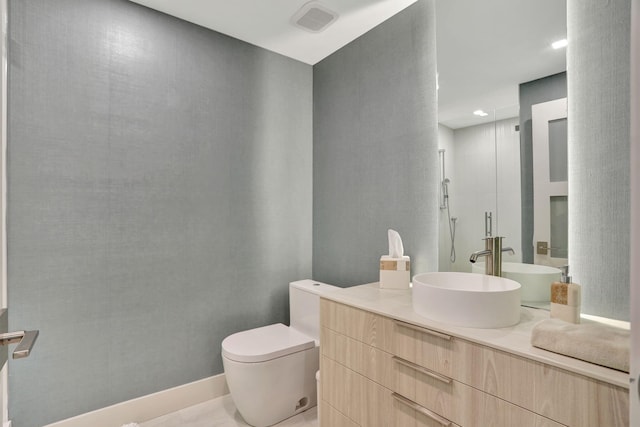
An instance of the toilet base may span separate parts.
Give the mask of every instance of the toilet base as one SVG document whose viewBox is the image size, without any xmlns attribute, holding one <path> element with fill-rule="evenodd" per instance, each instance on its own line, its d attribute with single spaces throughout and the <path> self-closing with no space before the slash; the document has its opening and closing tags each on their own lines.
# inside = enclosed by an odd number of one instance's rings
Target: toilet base
<svg viewBox="0 0 640 427">
<path fill-rule="evenodd" d="M 255 363 L 237 362 L 229 359 L 223 355 L 224 370 L 231 395 L 239 412 L 247 423 L 256 427 L 269 427 L 317 405 L 317 394 L 315 374 L 319 367 L 319 348 L 318 346 L 269 361 Z"/>
</svg>

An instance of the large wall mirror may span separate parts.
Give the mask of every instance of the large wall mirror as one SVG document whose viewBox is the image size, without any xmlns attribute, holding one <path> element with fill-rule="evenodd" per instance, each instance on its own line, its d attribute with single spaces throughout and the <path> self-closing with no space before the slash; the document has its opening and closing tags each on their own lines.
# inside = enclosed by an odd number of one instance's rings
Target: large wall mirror
<svg viewBox="0 0 640 427">
<path fill-rule="evenodd" d="M 491 0 L 480 2 L 469 0 L 437 0 L 439 136 L 440 180 L 439 267 L 440 271 L 483 272 L 482 265 L 469 263 L 470 253 L 484 248 L 482 240 L 487 232 L 504 237 L 504 245 L 513 248 L 515 253 L 504 255 L 505 271 L 525 272 L 540 281 L 541 290 L 528 289 L 522 296 L 525 304 L 543 307 L 548 304 L 548 285 L 561 276 L 558 267 L 567 263 L 568 198 L 567 173 L 567 112 L 566 48 L 553 48 L 552 43 L 566 39 L 567 27 L 566 0 Z"/>
<path fill-rule="evenodd" d="M 582 285 L 582 312 L 624 320 L 629 319 L 629 83 L 629 3 L 568 0 L 436 0 L 439 87 L 438 96 L 440 168 L 439 269 L 445 271 L 483 271 L 469 261 L 470 253 L 484 248 L 482 240 L 486 232 L 485 212 L 491 212 L 493 236 L 504 236 L 504 246 L 511 246 L 516 253 L 503 258 L 513 269 L 535 283 L 540 292 L 523 293 L 522 301 L 540 306 L 548 305 L 549 284 L 560 276 L 557 266 L 569 261 L 574 279 Z M 552 44 L 567 37 L 568 31 L 569 47 L 555 49 Z M 540 197 L 546 202 L 541 215 L 535 205 Z M 548 230 L 543 233 L 536 229 L 541 218 Z M 508 272 L 503 263 L 503 275 Z"/>
</svg>

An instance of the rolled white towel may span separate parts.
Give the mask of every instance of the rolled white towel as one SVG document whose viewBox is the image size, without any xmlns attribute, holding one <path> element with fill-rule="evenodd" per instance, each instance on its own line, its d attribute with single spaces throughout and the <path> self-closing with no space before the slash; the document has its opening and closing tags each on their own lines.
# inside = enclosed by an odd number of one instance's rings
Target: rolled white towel
<svg viewBox="0 0 640 427">
<path fill-rule="evenodd" d="M 630 358 L 630 331 L 600 323 L 586 322 L 579 324 L 568 323 L 558 319 L 545 319 L 533 327 L 531 338 L 531 344 L 536 347 L 621 371 L 629 372 Z"/>
</svg>

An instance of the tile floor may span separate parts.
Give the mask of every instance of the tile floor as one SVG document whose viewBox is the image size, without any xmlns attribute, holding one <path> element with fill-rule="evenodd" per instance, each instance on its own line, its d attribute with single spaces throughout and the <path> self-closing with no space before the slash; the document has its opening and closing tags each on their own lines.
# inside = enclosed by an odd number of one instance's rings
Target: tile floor
<svg viewBox="0 0 640 427">
<path fill-rule="evenodd" d="M 140 427 L 244 427 L 248 426 L 237 411 L 230 394 L 222 397 L 201 403 L 184 409 L 140 424 Z M 276 425 L 278 427 L 318 427 L 317 414 L 317 406 L 303 413 L 299 414 Z"/>
</svg>

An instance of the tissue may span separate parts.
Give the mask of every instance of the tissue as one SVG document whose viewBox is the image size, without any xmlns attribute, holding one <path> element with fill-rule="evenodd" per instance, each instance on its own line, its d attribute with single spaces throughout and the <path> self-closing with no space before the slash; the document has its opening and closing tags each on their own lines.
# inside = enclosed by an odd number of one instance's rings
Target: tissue
<svg viewBox="0 0 640 427">
<path fill-rule="evenodd" d="M 404 250 L 402 240 L 398 232 L 389 228 L 388 232 L 389 252 L 389 257 L 394 258 L 401 258 L 404 254 Z"/>
<path fill-rule="evenodd" d="M 410 257 L 404 255 L 404 249 L 401 237 L 397 231 L 390 229 L 388 231 L 389 255 L 380 256 L 380 288 L 391 289 L 409 289 L 410 277 Z"/>
</svg>

